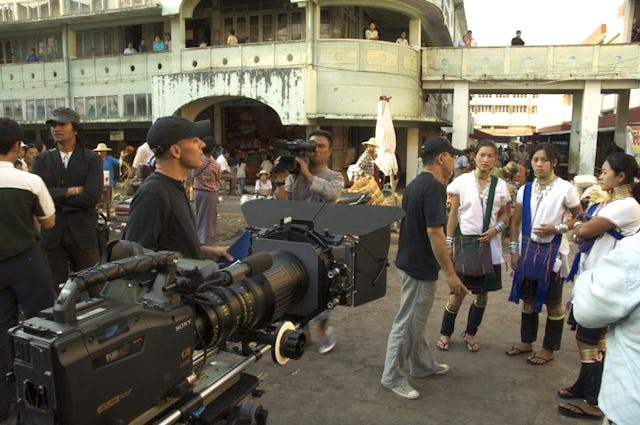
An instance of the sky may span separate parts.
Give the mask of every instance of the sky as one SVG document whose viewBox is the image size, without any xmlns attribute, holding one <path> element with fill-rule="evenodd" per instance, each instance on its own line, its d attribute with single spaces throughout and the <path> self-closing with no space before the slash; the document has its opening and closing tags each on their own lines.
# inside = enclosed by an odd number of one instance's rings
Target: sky
<svg viewBox="0 0 640 425">
<path fill-rule="evenodd" d="M 529 45 L 580 44 L 601 24 L 609 24 L 616 21 L 617 11 L 623 0 L 464 0 L 467 24 L 479 46 L 508 46 L 517 29 L 522 31 L 522 39 Z"/>
</svg>

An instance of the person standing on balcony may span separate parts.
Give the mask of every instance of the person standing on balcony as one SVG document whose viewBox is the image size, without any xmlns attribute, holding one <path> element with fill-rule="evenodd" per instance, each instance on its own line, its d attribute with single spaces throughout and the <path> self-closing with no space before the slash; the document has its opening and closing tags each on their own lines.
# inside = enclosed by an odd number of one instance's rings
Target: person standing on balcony
<svg viewBox="0 0 640 425">
<path fill-rule="evenodd" d="M 34 48 L 30 48 L 29 51 L 28 55 L 25 57 L 25 61 L 28 62 L 37 62 L 39 61 L 39 57 L 36 54 L 36 52 Z"/>
<path fill-rule="evenodd" d="M 365 39 L 368 40 L 379 40 L 379 33 L 374 22 L 371 22 L 365 32 Z"/>
<path fill-rule="evenodd" d="M 165 50 L 165 44 L 164 42 L 159 35 L 154 36 L 154 41 L 152 47 L 152 48 L 154 52 L 160 52 Z"/>
<path fill-rule="evenodd" d="M 475 39 L 474 37 L 473 39 L 472 31 L 470 30 L 468 31 L 467 32 L 468 39 L 467 43 L 467 47 L 477 47 L 477 43 Z"/>
<path fill-rule="evenodd" d="M 237 45 L 238 43 L 238 39 L 235 34 L 235 30 L 232 28 L 230 29 L 229 30 L 229 34 L 226 43 L 228 45 Z"/>
<path fill-rule="evenodd" d="M 148 51 L 148 47 L 144 38 L 142 38 L 138 47 L 138 52 L 141 53 L 145 53 Z"/>
<path fill-rule="evenodd" d="M 407 33 L 404 31 L 402 31 L 399 38 L 396 41 L 396 43 L 401 45 L 408 46 L 409 44 L 407 37 Z"/>
<path fill-rule="evenodd" d="M 514 38 L 512 38 L 511 43 L 512 46 L 524 46 L 525 44 L 524 40 L 522 40 L 521 35 L 521 31 L 519 30 L 517 30 Z"/>
<path fill-rule="evenodd" d="M 42 234 L 43 247 L 46 251 L 54 279 L 54 290 L 58 292 L 57 285 L 66 281 L 70 271 L 79 271 L 92 266 L 99 262 L 99 252 L 96 207 L 103 189 L 103 178 L 102 161 L 97 154 L 83 145 L 83 138 L 79 114 L 70 108 L 63 107 L 54 109 L 51 116 L 46 122 L 49 126 L 56 148 L 41 153 L 34 158 L 33 173 L 39 175 L 45 183 L 55 203 L 57 219 L 53 229 L 43 229 Z"/>
<path fill-rule="evenodd" d="M 172 50 L 171 49 L 171 34 L 168 32 L 164 34 L 164 49 L 168 51 Z"/>
<path fill-rule="evenodd" d="M 124 49 L 123 54 L 126 55 L 132 55 L 138 53 L 134 47 L 133 43 L 129 42 L 126 48 Z"/>
</svg>

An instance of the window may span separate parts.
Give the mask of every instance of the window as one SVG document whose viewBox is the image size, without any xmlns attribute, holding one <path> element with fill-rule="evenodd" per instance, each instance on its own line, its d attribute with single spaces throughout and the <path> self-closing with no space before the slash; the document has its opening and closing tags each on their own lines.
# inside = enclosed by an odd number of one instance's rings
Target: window
<svg viewBox="0 0 640 425">
<path fill-rule="evenodd" d="M 134 94 L 132 95 L 126 95 L 123 97 L 124 105 L 124 115 L 130 117 L 146 117 L 150 116 L 151 112 L 151 94 Z"/>
</svg>

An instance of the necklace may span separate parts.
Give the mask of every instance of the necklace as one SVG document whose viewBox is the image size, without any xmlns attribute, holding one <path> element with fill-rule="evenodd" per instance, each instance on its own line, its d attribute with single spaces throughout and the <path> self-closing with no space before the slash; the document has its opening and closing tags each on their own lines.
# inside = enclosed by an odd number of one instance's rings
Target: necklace
<svg viewBox="0 0 640 425">
<path fill-rule="evenodd" d="M 553 173 L 552 175 L 544 179 L 540 178 L 536 178 L 534 186 L 534 190 L 535 194 L 539 201 L 543 199 L 551 190 L 556 177 Z"/>
<path fill-rule="evenodd" d="M 632 190 L 631 185 L 629 184 L 625 184 L 620 186 L 614 187 L 610 195 L 610 201 L 614 201 L 626 198 L 630 196 L 631 196 Z"/>
<path fill-rule="evenodd" d="M 483 213 L 485 209 L 485 204 L 487 203 L 488 197 L 489 182 L 490 176 L 486 173 L 481 173 L 477 168 L 474 173 L 479 199 Z"/>
</svg>

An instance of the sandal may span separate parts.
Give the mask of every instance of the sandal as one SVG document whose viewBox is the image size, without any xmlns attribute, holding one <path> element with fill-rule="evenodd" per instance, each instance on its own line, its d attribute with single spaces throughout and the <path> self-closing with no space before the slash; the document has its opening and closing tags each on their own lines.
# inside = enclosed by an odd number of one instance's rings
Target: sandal
<svg viewBox="0 0 640 425">
<path fill-rule="evenodd" d="M 603 418 L 603 413 L 599 407 L 592 405 L 587 402 L 583 400 L 579 400 L 574 402 L 568 403 L 563 403 L 558 406 L 559 411 L 562 415 L 574 418 L 578 418 L 591 419 L 598 420 Z"/>
<path fill-rule="evenodd" d="M 567 387 L 561 389 L 557 391 L 557 395 L 561 398 L 566 399 L 579 399 L 580 397 L 572 392 L 572 387 Z"/>
<path fill-rule="evenodd" d="M 473 352 L 478 352 L 480 348 L 480 346 L 479 342 L 475 336 L 476 335 L 471 335 L 465 332 L 464 334 L 463 332 L 463 339 L 466 344 L 468 351 Z"/>
<path fill-rule="evenodd" d="M 450 347 L 450 341 L 449 337 L 443 336 L 441 335 L 437 341 L 436 343 L 436 347 L 442 351 L 448 351 Z"/>
<path fill-rule="evenodd" d="M 511 357 L 516 356 L 523 354 L 527 354 L 532 352 L 533 351 L 531 348 L 527 350 L 526 349 L 524 350 L 518 347 L 514 344 L 507 350 L 505 352 L 506 355 Z"/>
<path fill-rule="evenodd" d="M 553 357 L 547 358 L 539 356 L 535 353 L 532 354 L 532 355 L 527 358 L 527 362 L 532 365 L 537 366 L 541 366 L 546 364 L 550 362 L 554 359 Z"/>
</svg>

